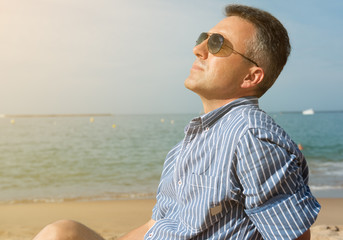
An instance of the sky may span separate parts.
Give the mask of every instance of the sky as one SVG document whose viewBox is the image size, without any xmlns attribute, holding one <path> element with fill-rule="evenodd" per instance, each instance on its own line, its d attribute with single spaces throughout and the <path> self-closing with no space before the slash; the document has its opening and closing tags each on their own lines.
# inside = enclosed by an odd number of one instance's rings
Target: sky
<svg viewBox="0 0 343 240">
<path fill-rule="evenodd" d="M 343 47 L 343 1 L 339 0 L 291 0 L 287 1 L 255 0 L 228 1 L 218 0 L 78 0 L 0 0 L 0 114 L 57 114 L 106 113 L 121 114 L 198 113 L 202 111 L 202 104 L 198 96 L 184 87 L 184 81 L 188 76 L 195 57 L 192 51 L 196 39 L 201 32 L 207 31 L 224 18 L 224 9 L 227 4 L 236 3 L 254 6 L 270 12 L 281 21 L 288 30 L 291 41 L 292 51 L 288 62 L 276 83 L 260 100 L 261 108 L 268 112 L 291 111 L 299 111 L 309 108 L 319 111 L 343 110 L 343 102 L 341 98 L 343 86 Z"/>
</svg>

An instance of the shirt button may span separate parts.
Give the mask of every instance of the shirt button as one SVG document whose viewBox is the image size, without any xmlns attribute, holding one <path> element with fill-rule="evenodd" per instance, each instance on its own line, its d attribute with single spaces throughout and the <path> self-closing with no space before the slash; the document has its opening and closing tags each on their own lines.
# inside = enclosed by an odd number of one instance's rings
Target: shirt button
<svg viewBox="0 0 343 240">
<path fill-rule="evenodd" d="M 153 233 L 149 233 L 149 237 L 152 237 L 153 235 Z"/>
<path fill-rule="evenodd" d="M 181 185 L 182 183 L 181 179 L 180 181 L 179 179 L 178 184 Z"/>
</svg>

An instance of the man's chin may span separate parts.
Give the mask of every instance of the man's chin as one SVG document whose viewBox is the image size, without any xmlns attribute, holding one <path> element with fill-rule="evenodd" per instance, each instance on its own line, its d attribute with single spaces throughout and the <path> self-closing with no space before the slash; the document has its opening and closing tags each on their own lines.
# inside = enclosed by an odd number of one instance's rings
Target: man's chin
<svg viewBox="0 0 343 240">
<path fill-rule="evenodd" d="M 188 89 L 192 91 L 194 91 L 193 88 L 194 90 L 195 84 L 195 80 L 193 79 L 189 76 L 184 82 L 184 86 Z"/>
</svg>

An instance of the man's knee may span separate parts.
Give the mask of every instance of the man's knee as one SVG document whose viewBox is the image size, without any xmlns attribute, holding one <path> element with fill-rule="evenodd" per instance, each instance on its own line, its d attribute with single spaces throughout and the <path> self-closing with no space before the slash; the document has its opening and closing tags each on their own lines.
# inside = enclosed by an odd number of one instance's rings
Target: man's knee
<svg viewBox="0 0 343 240">
<path fill-rule="evenodd" d="M 88 238 L 87 234 L 91 236 L 88 237 L 94 237 L 90 235 L 96 234 L 92 231 L 92 230 L 83 225 L 82 224 L 72 220 L 60 220 L 55 222 L 48 225 L 44 228 L 41 231 L 34 239 L 34 240 L 38 240 L 42 239 L 47 240 L 54 240 L 79 239 L 85 239 L 84 237 Z"/>
</svg>

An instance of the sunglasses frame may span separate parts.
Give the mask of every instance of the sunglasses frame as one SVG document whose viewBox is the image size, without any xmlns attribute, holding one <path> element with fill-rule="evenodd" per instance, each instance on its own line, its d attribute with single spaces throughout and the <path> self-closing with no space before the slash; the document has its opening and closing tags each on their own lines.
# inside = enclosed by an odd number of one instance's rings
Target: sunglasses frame
<svg viewBox="0 0 343 240">
<path fill-rule="evenodd" d="M 221 51 L 224 44 L 227 47 L 232 50 L 232 53 L 235 53 L 241 56 L 252 63 L 258 67 L 260 66 L 256 63 L 256 62 L 237 51 L 232 47 L 225 43 L 226 40 L 221 34 L 217 33 L 213 33 L 211 34 L 206 32 L 202 32 L 199 36 L 197 41 L 196 42 L 196 46 L 207 40 L 207 47 L 209 52 L 214 55 Z M 212 41 L 211 42 L 211 37 L 213 40 L 213 37 L 219 37 L 220 41 L 220 47 L 217 52 L 210 49 L 213 49 L 210 45 Z M 202 39 L 205 34 L 206 34 L 206 38 L 202 40 Z"/>
</svg>

